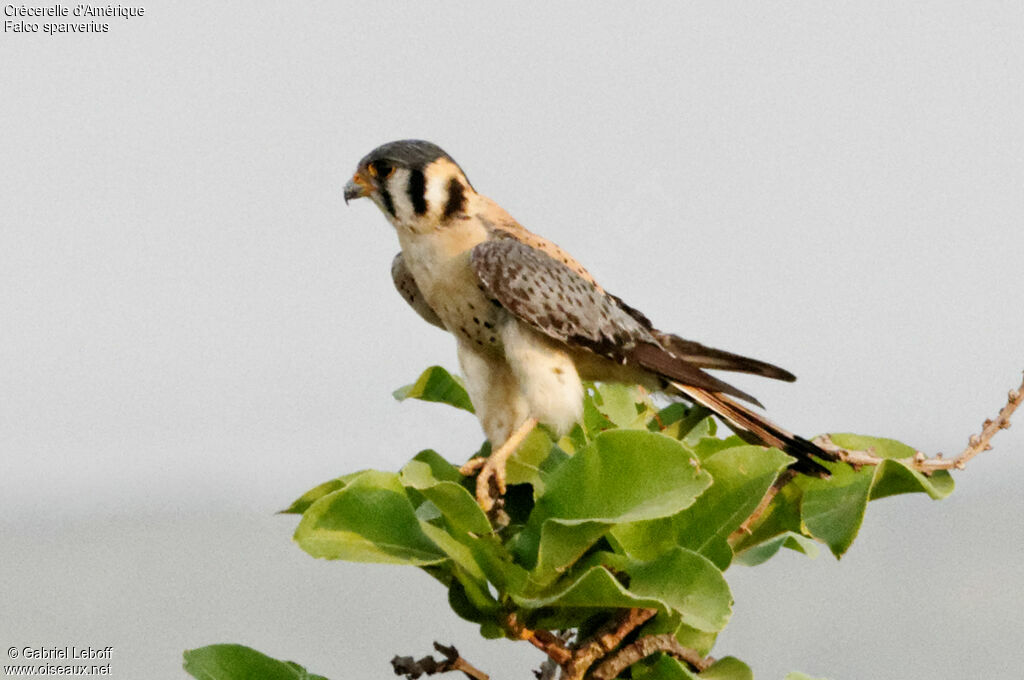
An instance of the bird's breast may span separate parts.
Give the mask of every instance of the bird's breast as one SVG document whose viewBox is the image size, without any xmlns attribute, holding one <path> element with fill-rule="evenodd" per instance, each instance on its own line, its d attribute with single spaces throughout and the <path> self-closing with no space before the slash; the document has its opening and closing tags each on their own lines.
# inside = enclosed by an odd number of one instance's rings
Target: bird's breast
<svg viewBox="0 0 1024 680">
<path fill-rule="evenodd" d="M 429 239 L 416 234 L 400 235 L 405 263 L 427 303 L 439 317 L 447 330 L 472 347 L 490 354 L 502 354 L 501 326 L 509 319 L 508 312 L 486 293 L 470 264 L 470 250 L 487 237 L 481 228 L 478 234 L 471 229 L 463 229 L 458 233 L 433 233 Z"/>
</svg>

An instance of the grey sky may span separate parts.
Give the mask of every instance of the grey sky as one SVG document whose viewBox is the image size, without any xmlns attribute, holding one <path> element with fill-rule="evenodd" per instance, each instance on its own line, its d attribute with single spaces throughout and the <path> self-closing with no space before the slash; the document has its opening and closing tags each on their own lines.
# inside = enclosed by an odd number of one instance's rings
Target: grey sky
<svg viewBox="0 0 1024 680">
<path fill-rule="evenodd" d="M 473 183 L 524 223 L 573 252 L 604 285 L 668 330 L 785 366 L 801 378 L 794 386 L 740 378 L 776 419 L 799 432 L 850 431 L 898 438 L 924 450 L 954 453 L 1000 405 L 1024 367 L 1021 264 L 1024 253 L 1024 10 L 1019 3 L 713 3 L 604 7 L 592 4 L 308 3 L 296 12 L 277 4 L 179 2 L 148 6 L 142 19 L 112 19 L 105 35 L 0 35 L 0 551 L 0 645 L 113 644 L 115 677 L 178 678 L 179 650 L 218 641 L 242 641 L 331 677 L 389 677 L 392 654 L 425 652 L 434 638 L 454 643 L 499 678 L 526 677 L 540 657 L 527 645 L 476 642 L 473 627 L 439 612 L 444 594 L 423 576 L 383 567 L 316 563 L 287 542 L 293 520 L 269 515 L 318 482 L 362 466 L 395 469 L 422 447 L 463 460 L 482 438 L 474 418 L 433 405 L 394 402 L 389 393 L 435 362 L 455 369 L 454 343 L 416 317 L 392 289 L 388 270 L 398 241 L 370 203 L 343 206 L 341 188 L 359 158 L 379 143 L 408 136 L 434 140 L 459 161 Z M 1019 481 L 1024 470 L 1024 436 L 1014 427 L 958 478 L 958 492 L 939 505 L 922 498 L 894 499 L 870 508 L 861 537 L 841 564 L 786 555 L 768 567 L 731 572 L 737 612 L 715 652 L 744 658 L 763 679 L 797 669 L 839 680 L 856 678 L 1017 677 L 1024 596 L 1016 570 L 1024 555 Z"/>
</svg>

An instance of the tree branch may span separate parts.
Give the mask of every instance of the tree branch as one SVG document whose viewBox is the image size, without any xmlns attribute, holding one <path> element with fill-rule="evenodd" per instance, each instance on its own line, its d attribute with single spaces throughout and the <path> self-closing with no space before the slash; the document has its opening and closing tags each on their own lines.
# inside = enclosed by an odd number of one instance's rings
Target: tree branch
<svg viewBox="0 0 1024 680">
<path fill-rule="evenodd" d="M 577 647 L 568 663 L 563 665 L 564 672 L 562 677 L 568 680 L 578 680 L 583 678 L 589 668 L 599 659 L 603 657 L 616 648 L 627 635 L 654 616 L 658 610 L 652 609 L 631 608 L 618 617 L 610 621 L 600 628 L 594 635 Z"/>
<path fill-rule="evenodd" d="M 472 680 L 489 680 L 489 676 L 473 666 L 459 655 L 457 649 L 453 646 L 445 646 L 435 641 L 433 645 L 438 652 L 444 655 L 444 659 L 440 661 L 431 656 L 425 656 L 417 661 L 412 657 L 403 657 L 395 656 L 391 662 L 396 675 L 404 675 L 411 680 L 414 680 L 424 674 L 429 675 L 453 671 L 460 671 Z"/>
<path fill-rule="evenodd" d="M 770 505 L 772 501 L 783 487 L 795 478 L 797 473 L 790 468 L 786 468 L 776 479 L 750 515 L 728 538 L 729 546 L 734 546 L 743 538 L 753 532 L 751 527 L 757 524 Z"/>
<path fill-rule="evenodd" d="M 714 662 L 710 657 L 706 658 L 702 656 L 694 650 L 684 647 L 671 632 L 663 634 L 646 636 L 624 647 L 613 656 L 599 665 L 592 674 L 593 680 L 613 680 L 625 669 L 631 665 L 659 651 L 668 654 L 685 662 L 699 672 L 707 669 Z"/>
<path fill-rule="evenodd" d="M 508 614 L 504 622 L 504 628 L 511 638 L 526 640 L 542 651 L 551 659 L 560 666 L 564 667 L 572 657 L 572 652 L 567 648 L 563 639 L 547 630 L 532 630 L 527 628 L 519 622 L 516 614 L 513 612 Z"/>
<path fill-rule="evenodd" d="M 931 458 L 919 451 L 912 457 L 899 460 L 913 469 L 927 475 L 939 470 L 964 469 L 967 463 L 980 453 L 992 448 L 990 441 L 999 430 L 1010 428 L 1010 416 L 1024 400 L 1024 381 L 1020 387 L 1009 392 L 1007 402 L 994 419 L 986 419 L 979 434 L 970 436 L 967 447 L 955 458 L 944 458 L 941 453 Z M 879 465 L 887 459 L 876 456 L 872 450 L 862 451 L 844 449 L 835 444 L 826 434 L 813 440 L 817 445 L 828 451 L 836 454 L 838 459 L 855 467 L 870 465 Z"/>
<path fill-rule="evenodd" d="M 1010 416 L 1024 401 L 1024 381 L 1018 389 L 1010 390 L 1006 403 L 994 419 L 986 419 L 979 434 L 970 436 L 968 445 L 956 458 L 944 458 L 941 453 L 930 458 L 918 450 L 914 456 L 898 460 L 925 475 L 929 475 L 939 470 L 964 469 L 967 463 L 980 453 L 992 448 L 990 441 L 999 430 L 1010 428 Z M 728 538 L 730 545 L 734 546 L 750 533 L 781 489 L 795 477 L 795 473 L 788 469 L 779 476 L 751 514 Z M 857 468 L 864 466 L 877 466 L 890 459 L 879 457 L 871 450 L 861 451 L 844 449 L 833 442 L 827 434 L 815 438 L 814 443 L 827 451 L 835 454 L 838 460 Z"/>
</svg>

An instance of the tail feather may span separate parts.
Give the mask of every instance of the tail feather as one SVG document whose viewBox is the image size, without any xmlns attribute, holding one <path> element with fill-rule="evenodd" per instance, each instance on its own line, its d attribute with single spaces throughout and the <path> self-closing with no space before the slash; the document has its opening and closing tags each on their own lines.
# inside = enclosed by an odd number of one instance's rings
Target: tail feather
<svg viewBox="0 0 1024 680">
<path fill-rule="evenodd" d="M 790 432 L 723 395 L 714 393 L 699 387 L 695 387 L 673 381 L 669 384 L 682 395 L 712 411 L 738 430 L 737 434 L 746 440 L 750 437 L 757 443 L 775 447 L 798 459 L 792 468 L 804 474 L 824 478 L 829 477 L 829 470 L 815 461 L 814 457 L 831 461 L 837 460 L 836 456 L 809 441 Z"/>
</svg>

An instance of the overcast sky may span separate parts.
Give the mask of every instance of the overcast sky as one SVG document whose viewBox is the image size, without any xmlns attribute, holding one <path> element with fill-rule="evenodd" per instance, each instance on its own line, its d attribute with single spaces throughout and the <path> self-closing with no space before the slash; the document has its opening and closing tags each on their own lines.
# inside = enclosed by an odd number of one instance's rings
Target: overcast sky
<svg viewBox="0 0 1024 680">
<path fill-rule="evenodd" d="M 243 642 L 331 677 L 391 677 L 390 656 L 427 653 L 431 640 L 453 643 L 495 678 L 528 678 L 541 656 L 529 645 L 477 640 L 475 628 L 446 613 L 443 590 L 412 569 L 315 562 L 288 541 L 295 519 L 271 515 L 318 482 L 366 466 L 395 470 L 423 447 L 463 461 L 482 439 L 475 418 L 436 405 L 394 402 L 390 393 L 433 363 L 456 369 L 453 340 L 420 320 L 392 289 L 388 266 L 399 245 L 391 229 L 369 201 L 344 206 L 340 189 L 363 154 L 382 142 L 414 136 L 439 143 L 460 163 L 472 182 L 526 225 L 570 250 L 605 287 L 679 335 L 777 363 L 800 376 L 794 385 L 740 378 L 778 421 L 806 435 L 838 430 L 893 437 L 927 451 L 953 453 L 1000 407 L 1024 368 L 1024 6 L 1016 2 L 859 3 L 667 3 L 608 7 L 563 3 L 305 3 L 295 12 L 278 3 L 158 3 L 138 19 L 106 18 L 108 32 L 82 35 L 2 34 L 0 48 L 0 646 L 114 645 L 113 677 L 180 678 L 180 650 L 220 641 Z M 1024 600 L 1018 569 L 1024 557 L 1024 416 L 958 477 L 958 491 L 942 504 L 911 496 L 872 505 L 857 543 L 842 562 L 785 555 L 763 568 L 730 570 L 736 613 L 714 653 L 738 655 L 768 680 L 795 669 L 832 678 L 1020 677 Z"/>
</svg>

